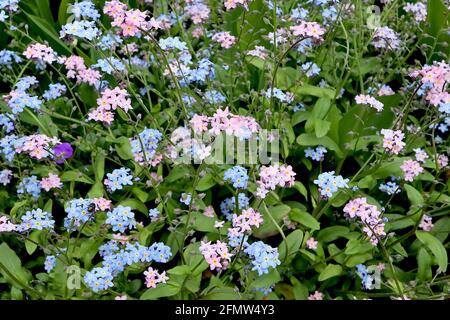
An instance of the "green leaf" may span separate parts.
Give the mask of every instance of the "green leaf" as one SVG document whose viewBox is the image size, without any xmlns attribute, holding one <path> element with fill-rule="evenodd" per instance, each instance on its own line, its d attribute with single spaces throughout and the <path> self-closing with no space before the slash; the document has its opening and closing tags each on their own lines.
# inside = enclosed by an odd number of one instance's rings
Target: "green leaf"
<svg viewBox="0 0 450 320">
<path fill-rule="evenodd" d="M 305 211 L 299 210 L 301 209 L 293 208 L 289 216 L 291 220 L 298 222 L 307 227 L 313 230 L 319 230 L 320 228 L 320 223 L 311 215 Z"/>
<path fill-rule="evenodd" d="M 362 241 L 358 239 L 350 239 L 346 245 L 345 254 L 350 255 L 362 253 L 364 253 L 371 250 L 373 247 L 371 244 L 366 241 Z"/>
<path fill-rule="evenodd" d="M 292 186 L 304 196 L 305 200 L 308 200 L 308 192 L 305 186 L 299 181 L 295 181 L 294 186 Z"/>
<path fill-rule="evenodd" d="M 63 173 L 60 178 L 62 182 L 69 182 L 74 181 L 81 182 L 89 184 L 93 184 L 96 182 L 84 174 L 79 171 L 75 170 L 71 170 Z"/>
<path fill-rule="evenodd" d="M 296 230 L 292 232 L 286 237 L 286 241 L 284 240 L 282 242 L 278 247 L 279 257 L 280 261 L 284 261 L 285 260 L 286 252 L 286 242 L 288 247 L 289 252 L 289 256 L 288 256 L 286 261 L 288 261 L 292 259 L 293 258 L 300 247 L 302 243 L 303 237 L 304 236 L 302 231 L 300 230 Z"/>
<path fill-rule="evenodd" d="M 431 280 L 432 279 L 431 258 L 426 249 L 424 248 L 420 248 L 417 255 L 418 270 L 417 274 L 417 278 L 423 281 Z"/>
<path fill-rule="evenodd" d="M 59 37 L 54 27 L 53 22 L 47 21 L 39 17 L 24 12 L 28 19 L 33 29 L 43 40 L 47 40 L 48 42 L 54 50 L 63 55 L 71 55 L 71 51 L 66 45 Z"/>
<path fill-rule="evenodd" d="M 407 193 L 408 198 L 410 201 L 412 205 L 420 205 L 420 206 L 424 204 L 424 199 L 421 193 L 416 189 L 410 185 L 409 184 L 405 184 L 404 187 Z"/>
<path fill-rule="evenodd" d="M 335 95 L 335 91 L 334 89 L 326 88 L 322 88 L 306 84 L 303 85 L 293 90 L 293 92 L 297 94 L 298 95 L 309 95 L 319 97 L 326 97 L 330 99 L 333 99 Z"/>
<path fill-rule="evenodd" d="M 117 205 L 119 205 L 131 207 L 132 210 L 137 210 L 141 212 L 146 215 L 148 215 L 148 211 L 145 205 L 145 204 L 138 200 L 136 199 L 130 198 L 122 201 Z"/>
<path fill-rule="evenodd" d="M 315 134 L 308 133 L 304 133 L 306 134 L 302 134 L 297 137 L 297 143 L 303 146 L 314 146 L 321 145 L 327 148 L 336 152 L 336 154 L 339 158 L 343 158 L 343 153 L 337 144 L 330 138 L 326 136 L 318 138 Z"/>
<path fill-rule="evenodd" d="M 35 243 L 39 243 L 39 238 L 42 232 L 42 230 L 35 230 L 29 234 L 27 241 L 26 239 L 25 244 L 26 250 L 29 255 L 33 254 L 36 249 L 37 249 L 37 244 Z"/>
<path fill-rule="evenodd" d="M 441 242 L 435 237 L 428 232 L 422 231 L 417 230 L 415 233 L 417 237 L 432 253 L 435 257 L 438 265 L 441 272 L 445 273 L 447 271 L 448 259 L 447 252 L 445 248 Z"/>
<path fill-rule="evenodd" d="M 325 136 L 329 131 L 332 123 L 326 120 L 315 119 L 314 121 L 314 125 L 315 133 L 318 138 L 321 138 Z"/>
<path fill-rule="evenodd" d="M 132 150 L 131 145 L 127 137 L 121 137 L 116 140 L 116 142 L 115 149 L 120 158 L 124 160 L 128 160 L 133 159 L 133 155 L 131 151 Z"/>
<path fill-rule="evenodd" d="M 324 118 L 327 114 L 331 106 L 331 99 L 327 97 L 322 97 L 317 100 L 317 101 L 312 111 L 312 115 L 314 119 L 324 119 Z"/>
<path fill-rule="evenodd" d="M 438 35 L 445 25 L 448 9 L 441 0 L 428 0 L 427 3 L 428 6 L 427 11 L 427 20 L 429 21 L 431 34 L 434 36 Z"/>
<path fill-rule="evenodd" d="M 24 288 L 24 285 L 28 285 L 29 280 L 31 279 L 31 275 L 29 271 L 22 267 L 21 261 L 15 252 L 10 248 L 6 242 L 3 242 L 0 246 L 0 264 L 3 266 L 0 268 L 0 272 L 7 282 L 16 287 L 20 288 Z M 6 270 L 2 269 L 5 268 Z M 12 276 L 11 278 L 10 273 Z"/>
<path fill-rule="evenodd" d="M 261 214 L 263 215 L 264 223 L 257 229 L 253 231 L 253 235 L 259 239 L 263 239 L 275 235 L 279 233 L 277 226 L 273 222 L 265 208 L 261 208 Z M 283 223 L 283 218 L 288 215 L 291 209 L 289 206 L 282 204 L 284 205 L 273 206 L 275 207 L 269 207 L 268 210 L 272 216 L 279 226 Z"/>
<path fill-rule="evenodd" d="M 317 239 L 319 242 L 323 242 L 325 243 L 333 241 L 341 237 L 343 237 L 349 234 L 349 228 L 348 228 L 344 226 L 332 226 L 321 230 L 318 234 Z"/>
<path fill-rule="evenodd" d="M 68 6 L 71 1 L 72 0 L 61 0 L 61 1 L 58 12 L 58 21 L 60 25 L 62 25 L 66 24 L 68 15 L 67 10 L 68 10 Z"/>
<path fill-rule="evenodd" d="M 293 286 L 293 290 L 294 296 L 296 300 L 307 300 L 308 296 L 308 288 L 307 286 L 303 284 L 294 277 L 291 277 L 290 280 Z"/>
<path fill-rule="evenodd" d="M 197 185 L 196 190 L 202 192 L 207 190 L 213 187 L 216 183 L 213 177 L 210 173 L 207 173 L 199 180 Z"/>
<path fill-rule="evenodd" d="M 140 300 L 151 300 L 163 297 L 169 297 L 175 295 L 180 292 L 181 288 L 178 284 L 174 284 L 169 281 L 170 282 L 163 284 L 165 283 L 159 284 L 155 287 L 157 288 L 152 288 L 148 289 L 141 295 Z"/>
<path fill-rule="evenodd" d="M 101 182 L 103 179 L 105 168 L 105 154 L 103 150 L 98 150 L 98 152 L 95 158 L 94 163 L 94 171 L 95 177 L 97 182 Z"/>
<path fill-rule="evenodd" d="M 251 282 L 250 286 L 252 287 L 250 288 L 258 288 L 267 287 L 276 283 L 280 281 L 281 280 L 281 276 L 276 268 L 271 268 L 268 273 L 261 276 L 257 276 L 255 280 Z"/>
<path fill-rule="evenodd" d="M 49 0 L 38 0 L 40 1 L 36 1 L 36 5 L 37 5 L 40 17 L 51 23 L 53 23 L 53 17 L 50 8 Z"/>
<path fill-rule="evenodd" d="M 90 198 L 95 198 L 102 197 L 104 193 L 104 187 L 102 182 L 100 181 L 98 181 L 94 183 L 94 184 L 91 188 L 87 194 L 87 197 Z"/>
<path fill-rule="evenodd" d="M 318 280 L 320 281 L 324 281 L 330 278 L 341 275 L 343 270 L 342 271 L 342 267 L 340 265 L 330 264 L 320 273 Z"/>
</svg>

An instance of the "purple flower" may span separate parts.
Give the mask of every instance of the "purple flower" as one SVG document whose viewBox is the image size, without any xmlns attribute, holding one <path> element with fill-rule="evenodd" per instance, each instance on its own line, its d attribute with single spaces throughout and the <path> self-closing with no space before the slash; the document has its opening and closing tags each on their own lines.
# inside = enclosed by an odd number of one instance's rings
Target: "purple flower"
<svg viewBox="0 0 450 320">
<path fill-rule="evenodd" d="M 72 146 L 68 143 L 66 142 L 62 142 L 64 143 L 59 144 L 54 147 L 53 151 L 56 157 L 56 161 L 54 161 L 58 164 L 61 164 L 65 162 L 63 160 L 71 158 L 73 155 L 73 150 Z"/>
</svg>

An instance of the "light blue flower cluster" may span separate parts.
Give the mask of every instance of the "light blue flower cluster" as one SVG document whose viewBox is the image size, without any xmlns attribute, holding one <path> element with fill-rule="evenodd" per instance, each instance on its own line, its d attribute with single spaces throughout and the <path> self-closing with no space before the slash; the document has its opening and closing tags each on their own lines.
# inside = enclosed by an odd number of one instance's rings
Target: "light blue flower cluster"
<svg viewBox="0 0 450 320">
<path fill-rule="evenodd" d="M 7 113 L 3 113 L 1 114 L 0 115 L 0 127 L 3 129 L 5 129 L 5 132 L 8 133 L 14 130 L 15 126 L 14 125 L 15 116 L 13 114 Z"/>
<path fill-rule="evenodd" d="M 0 51 L 0 65 L 6 66 L 10 68 L 11 67 L 13 63 L 18 63 L 22 62 L 22 58 L 13 51 L 12 51 L 4 49 Z"/>
<path fill-rule="evenodd" d="M 148 214 L 149 216 L 152 220 L 158 218 L 158 217 L 160 214 L 159 210 L 156 208 L 152 208 L 151 210 L 150 208 Z"/>
<path fill-rule="evenodd" d="M 315 161 L 323 161 L 325 153 L 327 153 L 327 149 L 326 148 L 322 146 L 319 146 L 315 149 L 310 148 L 312 147 L 308 147 L 305 151 L 305 156 L 306 158 L 310 158 Z"/>
<path fill-rule="evenodd" d="M 86 273 L 84 279 L 85 284 L 94 292 L 98 292 L 103 290 L 107 290 L 108 288 L 113 287 L 113 277 L 110 271 L 105 267 L 97 267 Z"/>
<path fill-rule="evenodd" d="M 82 21 L 75 21 L 71 23 L 68 23 L 62 26 L 60 33 L 60 38 L 63 38 L 67 36 L 75 36 L 80 38 L 84 38 L 91 41 L 98 36 L 99 31 L 96 26 L 94 21 L 80 20 Z"/>
<path fill-rule="evenodd" d="M 5 169 L 0 171 L 0 184 L 2 184 L 4 186 L 8 185 L 10 183 L 12 176 L 12 171 L 8 169 Z"/>
<path fill-rule="evenodd" d="M 231 230 L 233 229 L 228 229 L 228 243 L 231 247 L 236 248 L 242 245 L 242 247 L 247 247 L 248 245 L 248 240 L 249 236 L 247 234 L 243 233 L 237 233 L 230 231 Z"/>
<path fill-rule="evenodd" d="M 91 199 L 84 199 L 80 198 L 78 199 L 74 199 L 67 202 L 67 206 L 64 211 L 68 214 L 64 220 L 64 226 L 67 230 L 74 231 L 83 224 L 87 222 L 92 216 L 94 212 L 89 210 L 89 206 L 93 203 Z"/>
<path fill-rule="evenodd" d="M 189 83 L 193 83 L 204 84 L 207 79 L 212 81 L 215 77 L 214 63 L 212 63 L 208 58 L 204 58 L 199 61 L 196 69 L 188 69 L 186 74 L 182 78 L 179 83 L 186 86 L 186 80 L 188 84 Z"/>
<path fill-rule="evenodd" d="M 273 291 L 274 285 L 269 285 L 271 286 L 256 288 L 252 289 L 256 292 L 261 292 L 266 296 Z"/>
<path fill-rule="evenodd" d="M 186 205 L 190 205 L 192 198 L 192 194 L 190 193 L 182 193 L 180 198 L 180 202 L 185 204 Z"/>
<path fill-rule="evenodd" d="M 53 229 L 55 222 L 52 218 L 51 214 L 42 210 L 43 209 L 37 208 L 39 209 L 34 209 L 25 213 L 26 214 L 21 217 L 22 223 L 16 227 L 19 232 L 23 232 L 32 229 L 38 230 L 49 229 Z"/>
<path fill-rule="evenodd" d="M 256 241 L 258 242 L 253 243 L 247 247 L 244 251 L 246 253 L 254 259 L 251 262 L 253 266 L 252 270 L 258 272 L 258 275 L 262 275 L 268 273 L 270 267 L 275 268 L 280 264 L 278 249 L 270 246 L 261 241 Z"/>
<path fill-rule="evenodd" d="M 356 265 L 356 269 L 357 268 L 356 272 L 358 275 L 362 280 L 362 284 L 363 288 L 368 290 L 372 290 L 374 286 L 374 279 L 369 272 L 369 271 L 366 266 L 362 265 L 363 264 L 360 264 Z"/>
<path fill-rule="evenodd" d="M 32 86 L 38 83 L 37 79 L 33 76 L 29 76 L 25 77 L 21 77 L 15 85 L 15 91 L 11 95 L 10 99 L 8 101 L 8 105 L 14 115 L 23 111 L 25 107 L 32 109 L 39 109 L 43 102 L 35 96 L 32 96 L 24 91 L 28 90 Z"/>
<path fill-rule="evenodd" d="M 66 91 L 67 90 L 66 86 L 60 83 L 56 83 L 54 84 L 50 84 L 48 89 L 46 90 L 42 96 L 47 100 L 47 101 L 56 99 L 63 95 Z"/>
<path fill-rule="evenodd" d="M 150 67 L 150 63 L 148 61 L 137 56 L 132 56 L 134 57 L 131 57 L 130 61 L 132 65 L 138 68 L 146 68 Z"/>
<path fill-rule="evenodd" d="M 122 61 L 114 57 L 110 57 L 106 59 L 99 59 L 96 64 L 95 64 L 90 67 L 94 68 L 98 68 L 102 70 L 104 72 L 108 74 L 112 75 L 115 73 L 122 73 L 126 72 L 126 68 Z"/>
<path fill-rule="evenodd" d="M 292 107 L 292 111 L 295 112 L 301 112 L 306 111 L 306 107 L 303 105 L 305 104 L 300 103 L 296 104 L 296 105 Z"/>
<path fill-rule="evenodd" d="M 105 51 L 108 50 L 113 50 L 117 47 L 121 45 L 123 42 L 122 38 L 120 36 L 108 33 L 108 34 L 103 35 L 100 39 L 98 43 L 97 43 L 101 50 Z"/>
<path fill-rule="evenodd" d="M 99 15 L 98 9 L 97 11 L 93 2 L 89 0 L 88 0 L 83 1 L 74 3 L 69 6 L 68 12 L 74 14 L 74 15 L 77 19 L 84 18 L 90 18 L 94 20 L 96 20 L 100 18 L 100 13 Z"/>
<path fill-rule="evenodd" d="M 44 267 L 47 273 L 49 273 L 53 270 L 56 265 L 56 258 L 54 255 L 50 255 L 45 257 Z"/>
<path fill-rule="evenodd" d="M 312 62 L 305 62 L 301 67 L 302 69 L 305 73 L 307 77 L 311 77 L 320 73 L 321 70 L 319 66 L 318 68 L 318 65 Z"/>
<path fill-rule="evenodd" d="M 123 189 L 123 186 L 129 185 L 133 185 L 133 174 L 132 176 L 131 171 L 129 168 L 121 167 L 123 168 L 116 169 L 106 175 L 107 177 L 104 182 L 107 188 L 112 192 Z"/>
<path fill-rule="evenodd" d="M 294 96 L 290 94 L 287 94 L 280 89 L 278 88 L 273 88 L 273 96 L 281 102 L 290 103 L 293 101 Z M 266 92 L 264 93 L 267 99 L 271 99 L 272 95 L 272 88 L 268 88 Z"/>
<path fill-rule="evenodd" d="M 318 186 L 322 197 L 329 198 L 336 192 L 337 192 L 339 188 L 348 188 L 348 185 L 349 179 L 344 179 L 341 175 L 335 176 L 333 171 L 329 172 L 325 172 L 319 175 L 317 180 L 314 180 L 314 184 Z"/>
<path fill-rule="evenodd" d="M 392 195 L 397 194 L 401 192 L 401 188 L 396 182 L 390 181 L 384 184 L 380 184 L 379 189 L 379 190 L 388 194 L 388 195 Z"/>
<path fill-rule="evenodd" d="M 205 92 L 204 97 L 207 102 L 211 104 L 220 104 L 225 102 L 226 101 L 226 97 L 223 94 L 216 90 L 209 90 Z"/>
<path fill-rule="evenodd" d="M 27 193 L 32 195 L 35 200 L 37 200 L 38 199 L 41 192 L 41 189 L 40 182 L 37 177 L 33 175 L 29 177 L 24 177 L 22 181 L 19 184 L 17 190 L 17 194 L 23 194 Z"/>
<path fill-rule="evenodd" d="M 129 266 L 135 263 L 149 263 L 153 261 L 160 263 L 166 263 L 172 255 L 169 247 L 160 242 L 154 243 L 149 247 L 142 246 L 137 242 L 133 243 L 127 242 L 123 245 L 115 240 L 111 240 L 99 247 L 99 255 L 103 258 L 102 265 L 104 267 L 115 277 L 120 273 L 124 271 L 126 266 Z"/>
<path fill-rule="evenodd" d="M 17 135 L 8 135 L 0 139 L 0 152 L 3 156 L 7 162 L 12 162 L 14 157 L 16 153 L 15 148 L 15 143 L 17 139 Z"/>
<path fill-rule="evenodd" d="M 26 77 L 19 78 L 15 85 L 15 90 L 21 91 L 25 91 L 35 85 L 39 83 L 35 76 L 24 76 Z"/>
<path fill-rule="evenodd" d="M 303 8 L 299 6 L 291 10 L 291 12 L 290 16 L 292 20 L 303 20 L 308 16 L 309 12 L 308 10 Z"/>
<path fill-rule="evenodd" d="M 331 22 L 335 21 L 338 15 L 338 11 L 337 10 L 334 6 L 329 6 L 331 7 L 325 8 L 322 12 L 322 16 L 324 20 L 324 24 L 328 24 Z"/>
<path fill-rule="evenodd" d="M 135 160 L 141 164 L 147 164 L 152 160 L 155 155 L 156 150 L 158 145 L 162 138 L 162 134 L 157 130 L 144 128 L 144 130 L 140 133 L 138 138 L 130 140 L 133 155 Z"/>
<path fill-rule="evenodd" d="M 179 39 L 179 37 L 170 37 L 163 39 L 159 39 L 159 45 L 161 49 L 167 51 L 167 50 L 176 49 L 183 51 L 188 50 L 187 44 Z"/>
<path fill-rule="evenodd" d="M 247 188 L 248 180 L 249 178 L 247 173 L 247 169 L 240 166 L 234 166 L 224 172 L 224 180 L 229 182 L 232 183 L 233 187 L 237 189 L 245 189 Z"/>
<path fill-rule="evenodd" d="M 134 213 L 132 212 L 130 207 L 119 205 L 111 211 L 107 212 L 107 218 L 105 223 L 111 225 L 113 231 L 118 231 L 122 233 L 127 229 L 133 229 L 136 225 L 136 221 L 134 217 Z"/>
<path fill-rule="evenodd" d="M 225 215 L 226 219 L 230 221 L 232 220 L 232 216 L 236 208 L 236 202 L 235 197 L 231 197 L 226 199 L 221 202 L 220 207 L 222 214 Z M 238 202 L 239 210 L 245 209 L 249 207 L 249 198 L 243 193 L 239 193 L 238 196 Z"/>
</svg>

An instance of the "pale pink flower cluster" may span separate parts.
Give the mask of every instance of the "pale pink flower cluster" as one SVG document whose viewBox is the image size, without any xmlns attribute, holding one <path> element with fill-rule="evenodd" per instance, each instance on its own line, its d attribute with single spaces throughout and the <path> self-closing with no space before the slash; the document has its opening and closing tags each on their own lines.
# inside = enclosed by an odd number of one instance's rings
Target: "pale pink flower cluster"
<svg viewBox="0 0 450 320">
<path fill-rule="evenodd" d="M 92 85 L 97 85 L 101 77 L 100 71 L 89 68 L 87 68 L 84 62 L 83 58 L 75 55 L 68 57 L 61 57 L 59 60 L 60 63 L 64 64 L 67 70 L 67 76 L 69 79 L 76 78 L 77 83 L 86 83 Z"/>
<path fill-rule="evenodd" d="M 60 141 L 57 137 L 51 138 L 43 134 L 35 134 L 33 135 L 23 137 L 23 142 L 21 146 L 17 146 L 15 150 L 18 153 L 29 153 L 30 156 L 34 158 L 39 159 L 45 158 L 51 156 L 50 152 L 48 150 L 53 146 L 59 143 Z"/>
<path fill-rule="evenodd" d="M 224 5 L 227 11 L 231 10 L 235 8 L 239 5 L 243 6 L 246 9 L 248 9 L 248 6 L 249 0 L 225 0 L 224 3 Z"/>
<path fill-rule="evenodd" d="M 204 32 L 202 27 L 197 27 L 193 29 L 191 33 L 192 33 L 193 38 L 196 38 L 197 39 L 204 35 Z"/>
<path fill-rule="evenodd" d="M 244 209 L 240 215 L 233 214 L 232 220 L 232 224 L 234 228 L 237 228 L 239 233 L 243 233 L 247 231 L 251 232 L 251 229 L 253 226 L 257 228 L 263 223 L 263 219 L 261 214 L 257 211 L 252 208 L 247 208 L 249 209 Z"/>
<path fill-rule="evenodd" d="M 395 94 L 395 93 L 390 86 L 386 85 L 381 86 L 377 92 L 377 95 L 380 96 L 390 96 Z"/>
<path fill-rule="evenodd" d="M 312 295 L 311 293 L 308 297 L 308 300 L 323 300 L 324 295 L 322 295 L 324 294 L 318 291 L 315 291 Z"/>
<path fill-rule="evenodd" d="M 54 188 L 60 189 L 63 185 L 58 175 L 51 173 L 49 173 L 48 177 L 44 177 L 40 182 L 41 188 L 48 192 L 49 191 Z"/>
<path fill-rule="evenodd" d="M 423 215 L 423 216 L 420 223 L 418 227 L 425 231 L 429 232 L 430 231 L 433 229 L 434 225 L 432 222 L 432 217 L 431 217 L 427 215 Z"/>
<path fill-rule="evenodd" d="M 111 111 L 119 108 L 127 112 L 131 109 L 131 100 L 127 97 L 129 95 L 125 89 L 120 89 L 118 86 L 113 89 L 105 89 L 102 93 L 101 97 L 97 99 L 97 103 L 98 107 L 90 112 L 87 119 L 96 121 L 103 122 L 107 124 L 111 124 L 114 119 L 114 113 Z"/>
<path fill-rule="evenodd" d="M 126 10 L 128 9 L 127 5 L 122 3 L 119 1 L 114 0 L 112 1 L 107 1 L 103 9 L 104 13 L 109 16 L 113 19 L 112 26 L 116 26 L 120 28 L 120 33 L 124 36 L 135 36 L 142 30 L 146 31 L 150 29 L 150 23 L 146 20 L 148 16 L 146 11 L 143 12 L 137 9 Z"/>
<path fill-rule="evenodd" d="M 124 244 L 128 242 L 128 237 L 125 235 L 119 234 L 121 233 L 115 233 L 117 234 L 113 234 L 113 240 L 114 240 L 120 243 L 120 244 Z"/>
<path fill-rule="evenodd" d="M 186 6 L 185 11 L 188 16 L 190 16 L 191 19 L 194 24 L 201 24 L 207 21 L 209 17 L 210 11 L 210 10 L 206 4 L 197 1 L 193 3 Z"/>
<path fill-rule="evenodd" d="M 301 21 L 299 25 L 293 26 L 290 27 L 290 31 L 291 29 L 293 35 L 296 36 L 306 37 L 310 37 L 320 42 L 323 41 L 323 34 L 324 36 L 326 30 L 320 26 L 317 22 L 311 22 Z"/>
<path fill-rule="evenodd" d="M 307 248 L 312 250 L 316 250 L 318 245 L 318 241 L 314 240 L 316 239 L 312 237 L 310 238 L 306 241 L 306 244 Z"/>
<path fill-rule="evenodd" d="M 421 77 L 420 82 L 421 80 L 422 85 L 432 86 L 427 91 L 425 98 L 428 102 L 435 106 L 442 104 L 444 105 L 450 103 L 450 93 L 446 90 L 446 86 L 450 83 L 450 65 L 443 62 L 434 62 L 434 64 L 430 66 L 428 64 L 421 69 L 415 71 L 409 74 L 413 78 Z"/>
<path fill-rule="evenodd" d="M 217 240 L 215 244 L 211 244 L 211 242 L 206 243 L 202 241 L 199 249 L 206 261 L 210 265 L 210 269 L 213 270 L 215 269 L 219 271 L 221 270 L 225 270 L 231 260 L 232 254 L 228 250 L 226 243 Z"/>
<path fill-rule="evenodd" d="M 220 43 L 221 47 L 226 49 L 231 48 L 235 43 L 236 39 L 237 38 L 233 36 L 228 32 L 225 31 L 216 33 L 212 36 L 212 40 L 217 42 Z"/>
<path fill-rule="evenodd" d="M 423 3 L 419 2 L 415 3 L 406 3 L 404 7 L 403 8 L 405 12 L 409 12 L 413 13 L 416 21 L 419 22 L 426 21 L 427 15 L 427 5 Z"/>
<path fill-rule="evenodd" d="M 172 23 L 167 16 L 162 15 L 156 18 L 152 17 L 148 23 L 148 27 L 155 30 L 168 30 L 171 28 L 172 24 Z"/>
<path fill-rule="evenodd" d="M 401 166 L 400 167 L 402 170 L 404 174 L 406 182 L 407 181 L 412 182 L 416 176 L 423 172 L 424 169 L 421 166 L 419 162 L 412 160 L 405 160 Z"/>
<path fill-rule="evenodd" d="M 347 203 L 343 210 L 347 218 L 352 219 L 358 217 L 361 221 L 363 225 L 363 230 L 366 234 L 373 245 L 377 245 L 380 238 L 386 235 L 384 228 L 385 225 L 381 216 L 381 212 L 377 208 L 376 206 L 368 204 L 366 198 L 357 198 L 352 200 Z"/>
<path fill-rule="evenodd" d="M 398 155 L 400 151 L 404 148 L 405 144 L 406 143 L 402 141 L 404 138 L 404 133 L 399 130 L 383 129 L 382 128 L 381 133 L 383 136 L 383 146 L 387 152 Z"/>
<path fill-rule="evenodd" d="M 100 198 L 93 198 L 92 201 L 95 204 L 96 210 L 103 211 L 105 211 L 110 210 L 112 201 L 102 197 L 98 197 Z"/>
<path fill-rule="evenodd" d="M 412 150 L 415 152 L 415 157 L 418 162 L 424 163 L 425 161 L 425 160 L 429 158 L 428 154 L 422 149 L 420 148 L 416 148 Z"/>
<path fill-rule="evenodd" d="M 381 48 L 383 49 L 390 50 L 399 49 L 401 44 L 399 36 L 397 32 L 388 27 L 379 27 L 375 29 L 375 30 L 372 41 L 372 45 L 377 48 Z"/>
<path fill-rule="evenodd" d="M 271 166 L 261 166 L 259 174 L 260 178 L 257 182 L 258 187 L 255 195 L 259 198 L 264 199 L 269 191 L 270 190 L 275 190 L 276 186 L 285 187 L 291 187 L 295 181 L 295 177 L 296 173 L 292 170 L 292 166 L 283 164 L 283 165 L 276 164 Z"/>
<path fill-rule="evenodd" d="M 203 214 L 207 217 L 214 217 L 214 208 L 212 206 L 208 206 L 206 207 L 205 208 Z"/>
<path fill-rule="evenodd" d="M 265 60 L 268 56 L 267 49 L 263 46 L 255 46 L 255 49 L 248 51 L 248 55 L 261 58 L 263 60 Z"/>
<path fill-rule="evenodd" d="M 166 272 L 159 273 L 157 269 L 152 269 L 154 268 L 150 267 L 144 272 L 145 278 L 145 283 L 148 289 L 149 288 L 156 288 L 156 285 L 160 283 L 166 283 L 168 279 L 169 280 L 168 276 L 166 276 Z"/>
<path fill-rule="evenodd" d="M 442 154 L 438 155 L 438 157 L 437 162 L 439 167 L 442 168 L 446 167 L 447 166 L 449 162 L 449 158 L 445 155 Z"/>
<path fill-rule="evenodd" d="M 52 48 L 40 43 L 34 43 L 36 44 L 29 45 L 25 51 L 23 52 L 24 56 L 28 59 L 32 59 L 39 62 L 43 64 L 46 63 L 50 64 L 56 61 L 56 54 L 54 50 Z"/>
<path fill-rule="evenodd" d="M 128 300 L 127 296 L 125 295 L 121 295 L 123 296 L 117 296 L 116 295 L 115 300 Z"/>
<path fill-rule="evenodd" d="M 364 95 L 360 94 L 362 95 L 357 95 L 355 98 L 356 103 L 359 104 L 365 105 L 369 105 L 375 109 L 379 112 L 382 111 L 384 106 L 382 102 L 379 101 L 373 97 L 369 95 Z"/>
<path fill-rule="evenodd" d="M 0 219 L 0 232 L 8 232 L 15 231 L 16 229 L 16 225 L 10 222 L 8 218 L 5 216 L 1 216 Z"/>
<path fill-rule="evenodd" d="M 227 106 L 224 110 L 218 109 L 212 117 L 210 117 L 203 115 L 194 115 L 190 121 L 190 123 L 195 133 L 199 134 L 201 133 L 208 132 L 213 135 L 216 136 L 222 133 L 244 139 L 249 137 L 260 129 L 259 125 L 253 117 L 236 115 L 230 113 Z"/>
</svg>

